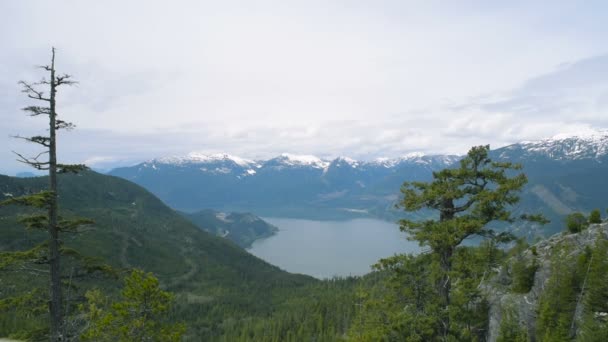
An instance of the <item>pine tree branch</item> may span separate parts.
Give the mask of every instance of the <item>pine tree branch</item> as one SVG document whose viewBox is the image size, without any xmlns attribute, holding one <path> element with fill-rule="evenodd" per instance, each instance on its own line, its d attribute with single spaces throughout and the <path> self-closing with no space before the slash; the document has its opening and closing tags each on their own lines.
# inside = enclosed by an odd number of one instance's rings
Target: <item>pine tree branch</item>
<svg viewBox="0 0 608 342">
<path fill-rule="evenodd" d="M 45 147 L 49 147 L 50 145 L 50 138 L 48 137 L 42 136 L 24 137 L 20 136 L 16 135 L 18 136 L 12 136 L 12 138 L 15 138 L 24 140 L 30 142 L 39 144 Z M 37 155 L 35 159 L 39 157 L 43 154 L 44 154 L 48 153 L 48 149 L 47 151 L 44 151 Z"/>
<path fill-rule="evenodd" d="M 26 227 L 26 229 L 30 229 L 45 230 L 48 228 L 49 220 L 48 222 L 48 217 L 45 213 L 41 215 L 30 215 L 24 216 L 17 221 L 27 226 Z"/>
<path fill-rule="evenodd" d="M 57 173 L 62 173 L 60 174 L 67 173 L 78 173 L 82 171 L 85 171 L 89 169 L 86 165 L 82 164 L 57 164 Z"/>
<path fill-rule="evenodd" d="M 33 207 L 37 208 L 44 209 L 48 208 L 49 203 L 52 196 L 52 192 L 48 191 L 41 191 L 41 192 L 34 194 L 16 197 L 12 197 L 6 200 L 0 202 L 0 206 L 13 205 L 20 205 Z"/>
<path fill-rule="evenodd" d="M 50 115 L 50 108 L 48 107 L 34 106 L 30 106 L 22 108 L 23 111 L 30 112 L 30 116 L 46 115 Z"/>
<path fill-rule="evenodd" d="M 56 87 L 62 85 L 73 85 L 79 83 L 76 81 L 71 80 L 71 79 L 72 76 L 68 74 L 63 74 L 63 75 L 55 77 L 55 85 Z"/>
<path fill-rule="evenodd" d="M 76 127 L 73 123 L 64 121 L 62 120 L 56 120 L 56 124 L 55 127 L 57 130 L 62 129 L 68 130 L 68 131 L 73 129 Z"/>
<path fill-rule="evenodd" d="M 82 232 L 78 230 L 78 229 L 85 226 L 89 226 L 95 223 L 93 220 L 85 218 L 73 218 L 75 219 L 71 219 L 61 220 L 58 225 L 58 229 L 63 232 Z"/>
</svg>

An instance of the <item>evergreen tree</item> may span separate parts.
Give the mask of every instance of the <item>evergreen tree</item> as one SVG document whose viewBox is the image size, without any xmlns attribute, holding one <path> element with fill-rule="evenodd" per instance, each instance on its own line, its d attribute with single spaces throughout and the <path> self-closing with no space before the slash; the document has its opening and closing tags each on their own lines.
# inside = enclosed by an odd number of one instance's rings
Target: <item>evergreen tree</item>
<svg viewBox="0 0 608 342">
<path fill-rule="evenodd" d="M 526 176 L 522 173 L 511 176 L 512 171 L 521 169 L 520 165 L 507 162 L 493 162 L 489 157 L 489 146 L 478 146 L 472 148 L 461 161 L 459 168 L 447 169 L 433 173 L 433 180 L 429 182 L 405 182 L 402 188 L 403 198 L 399 205 L 407 211 L 431 210 L 438 213 L 438 219 L 429 219 L 422 221 L 401 220 L 399 229 L 410 234 L 410 239 L 418 241 L 421 245 L 429 247 L 438 260 L 439 268 L 439 276 L 434 285 L 439 296 L 441 311 L 440 316 L 441 326 L 440 336 L 445 340 L 449 339 L 451 328 L 449 309 L 452 301 L 453 260 L 457 247 L 467 238 L 475 235 L 488 236 L 500 240 L 510 238 L 510 234 L 497 234 L 486 226 L 491 222 L 502 221 L 511 222 L 515 220 L 508 208 L 519 201 L 518 193 L 527 182 Z M 522 218 L 544 222 L 541 216 L 522 216 Z"/>
<path fill-rule="evenodd" d="M 601 214 L 599 209 L 595 209 L 591 211 L 589 218 L 589 223 L 595 224 L 603 222 L 601 220 Z"/>
<path fill-rule="evenodd" d="M 151 273 L 146 273 L 140 270 L 134 270 L 125 280 L 125 284 L 122 293 L 122 300 L 108 305 L 109 300 L 103 296 L 99 290 L 88 291 L 86 295 L 88 302 L 80 309 L 86 314 L 89 321 L 88 329 L 82 335 L 83 340 L 101 341 L 179 341 L 185 330 L 183 324 L 174 324 L 168 323 L 168 316 L 173 300 L 173 295 L 161 289 L 157 278 Z"/>
<path fill-rule="evenodd" d="M 567 228 L 570 233 L 577 233 L 581 231 L 587 227 L 588 223 L 588 221 L 584 214 L 583 214 L 579 212 L 569 214 L 566 218 L 566 222 Z"/>
</svg>

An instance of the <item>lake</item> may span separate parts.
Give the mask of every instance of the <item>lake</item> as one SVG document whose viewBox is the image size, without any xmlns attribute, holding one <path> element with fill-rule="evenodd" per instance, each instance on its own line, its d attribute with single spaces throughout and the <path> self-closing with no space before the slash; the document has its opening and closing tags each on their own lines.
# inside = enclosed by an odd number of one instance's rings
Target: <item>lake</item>
<svg viewBox="0 0 608 342">
<path fill-rule="evenodd" d="M 382 258 L 390 256 L 396 253 L 417 252 L 421 250 L 416 241 L 408 241 L 405 234 L 400 232 L 396 223 L 373 219 L 357 219 L 346 221 L 323 221 L 277 218 L 265 218 L 263 219 L 279 228 L 279 232 L 271 237 L 255 241 L 248 251 L 254 255 L 289 272 L 306 274 L 319 278 L 328 278 L 335 276 L 362 275 L 371 271 L 370 266 Z"/>
</svg>

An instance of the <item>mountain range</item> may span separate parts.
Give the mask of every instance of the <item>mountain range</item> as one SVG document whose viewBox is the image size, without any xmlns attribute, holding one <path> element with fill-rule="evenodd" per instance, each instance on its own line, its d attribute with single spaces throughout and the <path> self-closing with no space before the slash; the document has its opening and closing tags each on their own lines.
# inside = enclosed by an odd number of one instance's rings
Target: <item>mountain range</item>
<svg viewBox="0 0 608 342">
<path fill-rule="evenodd" d="M 226 154 L 204 155 L 192 153 L 184 157 L 172 157 L 155 159 L 130 167 L 114 169 L 109 173 L 142 185 L 171 206 L 181 211 L 193 211 L 205 208 L 227 211 L 249 211 L 258 215 L 309 218 L 346 218 L 356 216 L 379 216 L 386 212 L 396 198 L 394 190 L 399 188 L 405 174 L 417 180 L 427 180 L 433 171 L 443 168 L 458 160 L 458 156 L 425 156 L 416 154 L 397 159 L 382 159 L 370 162 L 364 162 L 342 157 L 330 161 L 311 156 L 300 156 L 284 154 L 272 159 L 252 161 Z"/>
<path fill-rule="evenodd" d="M 150 160 L 134 166 L 114 169 L 109 173 L 142 185 L 172 207 L 184 211 L 194 211 L 206 208 L 227 211 L 248 211 L 264 216 L 273 216 L 322 219 L 341 219 L 355 217 L 375 217 L 393 220 L 404 215 L 393 207 L 399 197 L 400 186 L 405 181 L 425 181 L 431 179 L 433 171 L 455 166 L 462 156 L 448 155 L 428 155 L 414 153 L 395 159 L 381 158 L 371 161 L 360 161 L 345 157 L 328 160 L 315 157 L 285 154 L 266 160 L 250 160 L 226 154 L 207 155 L 198 153 L 192 153 L 183 157 L 167 157 Z M 538 141 L 526 141 L 491 150 L 492 159 L 521 163 L 530 181 L 522 196 L 522 201 L 515 211 L 542 212 L 553 221 L 541 233 L 550 233 L 560 229 L 565 215 L 574 211 L 586 211 L 607 206 L 603 196 L 608 192 L 606 177 L 608 169 L 608 130 L 572 136 L 560 136 Z"/>
</svg>

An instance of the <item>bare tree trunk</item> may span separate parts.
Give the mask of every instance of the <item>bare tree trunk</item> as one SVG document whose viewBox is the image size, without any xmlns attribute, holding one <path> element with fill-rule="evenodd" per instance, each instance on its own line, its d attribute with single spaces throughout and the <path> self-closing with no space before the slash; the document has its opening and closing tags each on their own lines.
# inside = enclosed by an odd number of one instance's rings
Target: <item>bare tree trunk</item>
<svg viewBox="0 0 608 342">
<path fill-rule="evenodd" d="M 455 246 L 444 246 L 439 252 L 440 260 L 441 276 L 437 285 L 443 311 L 441 317 L 442 328 L 441 335 L 444 341 L 447 341 L 450 330 L 450 312 L 449 314 L 451 287 L 451 280 L 450 275 L 452 268 L 452 260 Z M 440 215 L 440 221 L 448 221 L 453 219 L 455 215 L 454 212 L 454 204 L 452 199 L 448 198 L 443 199 L 443 210 Z"/>
<path fill-rule="evenodd" d="M 62 311 L 62 296 L 60 266 L 60 246 L 58 220 L 57 189 L 57 167 L 56 144 L 56 118 L 55 97 L 56 93 L 55 70 L 54 62 L 55 56 L 55 49 L 53 47 L 50 75 L 50 84 L 51 88 L 50 99 L 49 156 L 49 185 L 51 193 L 51 197 L 48 211 L 49 221 L 48 234 L 49 232 L 50 278 L 50 319 L 51 323 L 50 340 L 53 342 L 63 340 L 62 331 L 63 318 Z"/>
<path fill-rule="evenodd" d="M 450 330 L 450 316 L 449 309 L 451 301 L 450 299 L 451 287 L 451 281 L 450 274 L 452 267 L 452 263 L 453 249 L 450 248 L 442 252 L 440 256 L 440 265 L 442 274 L 441 275 L 438 286 L 438 290 L 443 308 L 441 320 L 442 322 L 442 336 L 444 341 L 447 340 Z"/>
</svg>

